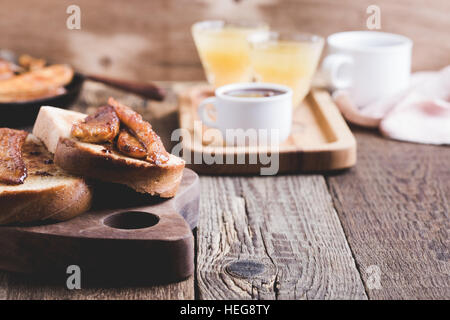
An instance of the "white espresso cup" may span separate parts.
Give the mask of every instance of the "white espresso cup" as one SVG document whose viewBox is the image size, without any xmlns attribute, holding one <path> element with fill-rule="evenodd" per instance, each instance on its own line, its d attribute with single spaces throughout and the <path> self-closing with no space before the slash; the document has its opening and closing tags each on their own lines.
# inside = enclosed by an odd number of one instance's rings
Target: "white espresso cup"
<svg viewBox="0 0 450 320">
<path fill-rule="evenodd" d="M 239 145 L 256 143 L 260 145 L 266 142 L 272 144 L 281 142 L 287 139 L 291 132 L 292 114 L 292 91 L 289 87 L 281 85 L 269 83 L 237 83 L 227 85 L 220 87 L 215 90 L 215 96 L 207 98 L 200 103 L 198 110 L 199 117 L 203 122 L 206 125 L 220 130 L 227 144 Z M 254 92 L 272 92 L 272 95 L 262 96 L 254 96 Z M 211 117 L 211 105 L 215 110 L 215 116 Z"/>
<path fill-rule="evenodd" d="M 408 87 L 411 67 L 412 41 L 408 38 L 400 35 L 388 33 L 371 31 L 351 31 L 332 34 L 327 38 L 328 54 L 322 64 L 322 70 L 327 79 L 330 86 L 334 89 L 346 89 L 356 106 L 361 107 L 399 92 Z"/>
</svg>

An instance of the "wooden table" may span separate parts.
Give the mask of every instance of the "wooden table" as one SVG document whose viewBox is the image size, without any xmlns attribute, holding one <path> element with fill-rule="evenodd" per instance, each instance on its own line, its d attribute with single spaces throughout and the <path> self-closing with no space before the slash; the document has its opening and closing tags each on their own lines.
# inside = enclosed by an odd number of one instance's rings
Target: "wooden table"
<svg viewBox="0 0 450 320">
<path fill-rule="evenodd" d="M 38 279 L 0 272 L 0 299 L 283 299 L 450 299 L 450 289 L 449 215 L 450 209 L 450 148 L 398 142 L 382 138 L 377 131 L 352 128 L 358 142 L 358 162 L 356 167 L 342 173 L 330 175 L 292 175 L 268 177 L 225 177 L 201 176 L 202 193 L 199 225 L 197 230 L 196 275 L 184 281 L 164 286 L 123 288 L 91 288 L 69 291 L 64 284 L 48 284 Z M 94 84 L 87 84 L 82 97 L 73 109 L 88 112 L 112 95 L 133 106 L 147 118 L 164 138 L 166 146 L 174 145 L 168 139 L 171 131 L 177 127 L 176 100 L 174 92 L 184 87 L 187 83 L 162 83 L 169 91 L 169 96 L 164 103 L 151 102 Z"/>
</svg>

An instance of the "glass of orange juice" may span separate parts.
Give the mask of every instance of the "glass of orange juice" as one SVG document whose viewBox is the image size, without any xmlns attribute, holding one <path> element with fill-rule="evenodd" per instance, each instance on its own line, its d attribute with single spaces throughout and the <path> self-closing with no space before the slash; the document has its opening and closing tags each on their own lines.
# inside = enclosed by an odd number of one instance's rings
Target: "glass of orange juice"
<svg viewBox="0 0 450 320">
<path fill-rule="evenodd" d="M 192 33 L 208 82 L 217 87 L 227 84 L 238 82 L 250 82 L 252 79 L 252 71 L 250 61 L 250 45 L 246 38 L 251 34 L 268 30 L 268 26 L 263 23 L 230 23 L 218 20 L 216 21 L 204 21 L 196 23 L 192 26 Z"/>
<path fill-rule="evenodd" d="M 248 39 L 251 46 L 251 63 L 256 81 L 276 83 L 286 85 L 292 88 L 293 92 L 293 106 L 297 107 L 300 103 L 309 92 L 312 79 L 317 67 L 322 51 L 324 44 L 324 40 L 321 36 L 299 33 L 284 33 L 264 31 L 250 35 Z"/>
</svg>

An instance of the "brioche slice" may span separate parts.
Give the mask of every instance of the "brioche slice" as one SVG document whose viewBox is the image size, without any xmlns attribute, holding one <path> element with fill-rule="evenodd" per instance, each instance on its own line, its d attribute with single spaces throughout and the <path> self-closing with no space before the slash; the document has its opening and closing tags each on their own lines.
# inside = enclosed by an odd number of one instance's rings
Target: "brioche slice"
<svg viewBox="0 0 450 320">
<path fill-rule="evenodd" d="M 139 192 L 164 197 L 173 197 L 176 193 L 181 180 L 185 164 L 184 160 L 173 155 L 169 154 L 169 160 L 165 163 L 157 165 L 153 163 L 129 157 L 106 145 L 81 142 L 71 136 L 71 129 L 74 122 L 84 119 L 87 115 L 80 113 L 47 106 L 42 106 L 39 113 L 33 129 L 33 134 L 40 138 L 50 151 L 54 153 L 54 160 L 57 165 L 71 173 L 85 177 L 92 177 L 103 181 L 124 184 Z"/>
<path fill-rule="evenodd" d="M 92 192 L 90 188 L 83 179 L 71 175 L 56 166 L 52 161 L 53 155 L 48 152 L 43 144 L 34 136 L 29 134 L 22 148 L 22 157 L 26 167 L 28 175 L 23 184 L 13 185 L 4 184 L 0 183 L 0 224 L 21 223 L 33 222 L 45 220 L 53 220 L 60 221 L 69 219 L 87 211 L 90 207 L 92 200 Z"/>
</svg>

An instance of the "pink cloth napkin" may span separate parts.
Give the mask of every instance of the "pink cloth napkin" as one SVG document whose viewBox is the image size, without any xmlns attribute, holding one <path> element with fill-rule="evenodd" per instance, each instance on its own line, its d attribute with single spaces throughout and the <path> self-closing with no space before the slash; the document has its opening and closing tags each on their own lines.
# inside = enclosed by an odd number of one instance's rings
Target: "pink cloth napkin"
<svg viewBox="0 0 450 320">
<path fill-rule="evenodd" d="M 366 127 L 378 127 L 384 136 L 394 139 L 427 144 L 450 144 L 450 65 L 439 72 L 420 72 L 412 74 L 409 89 L 389 98 L 372 103 L 362 108 L 357 108 L 346 91 L 340 90 L 333 93 L 334 100 L 344 116 L 348 121 Z"/>
</svg>

